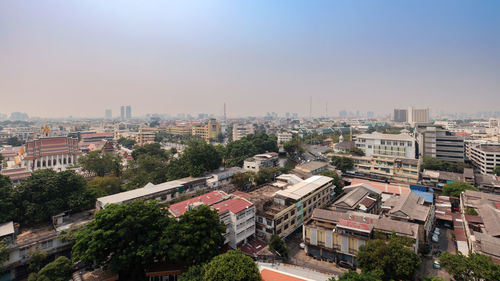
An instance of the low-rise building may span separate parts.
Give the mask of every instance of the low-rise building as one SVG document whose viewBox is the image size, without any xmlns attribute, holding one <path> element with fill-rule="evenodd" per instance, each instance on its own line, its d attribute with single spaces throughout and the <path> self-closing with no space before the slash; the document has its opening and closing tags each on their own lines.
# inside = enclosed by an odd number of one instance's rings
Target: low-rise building
<svg viewBox="0 0 500 281">
<path fill-rule="evenodd" d="M 103 133 L 90 133 L 82 134 L 81 137 L 81 141 L 84 143 L 89 143 L 103 141 L 101 140 L 113 141 L 114 135 L 114 133 L 110 132 L 105 132 Z"/>
<path fill-rule="evenodd" d="M 295 174 L 302 178 L 308 178 L 314 175 L 317 175 L 326 170 L 329 168 L 329 164 L 326 162 L 315 161 L 311 161 L 303 164 L 297 165 L 291 172 Z"/>
<path fill-rule="evenodd" d="M 448 172 L 447 171 L 429 170 L 425 169 L 421 174 L 421 180 L 422 184 L 426 185 L 431 187 L 438 191 L 442 191 L 443 187 L 448 183 L 455 182 L 464 181 L 464 175 L 460 173 Z"/>
<path fill-rule="evenodd" d="M 291 141 L 293 137 L 293 134 L 288 132 L 281 132 L 277 134 L 277 137 L 278 145 L 282 145 L 284 143 Z"/>
<path fill-rule="evenodd" d="M 202 190 L 207 188 L 206 183 L 206 178 L 193 178 L 189 177 L 154 185 L 156 184 L 149 183 L 144 187 L 107 196 L 98 198 L 96 202 L 96 209 L 99 210 L 103 209 L 109 204 L 120 204 L 124 203 L 126 204 L 138 200 L 156 200 L 162 203 L 170 202 L 178 197 L 182 194 L 195 192 L 198 190 Z"/>
<path fill-rule="evenodd" d="M 256 233 L 260 236 L 269 239 L 273 233 L 282 237 L 286 237 L 298 228 L 302 226 L 303 222 L 308 220 L 315 208 L 323 208 L 331 201 L 334 194 L 334 190 L 333 179 L 325 176 L 315 176 L 290 186 L 284 189 L 281 189 L 274 186 L 266 186 L 248 193 L 246 198 L 256 205 L 257 211 Z"/>
<path fill-rule="evenodd" d="M 382 205 L 383 214 L 392 220 L 399 221 L 412 222 L 419 225 L 419 236 L 422 242 L 427 241 L 427 238 L 430 236 L 432 228 L 434 224 L 434 206 L 426 203 L 424 198 L 419 196 L 414 191 L 400 196 L 393 196 L 385 201 Z"/>
<path fill-rule="evenodd" d="M 218 211 L 220 221 L 226 225 L 225 241 L 231 248 L 235 249 L 249 238 L 255 235 L 255 207 L 249 200 L 235 196 L 229 195 L 223 191 L 217 190 L 183 201 L 174 204 L 169 207 L 169 212 L 173 217 L 178 218 L 186 212 L 202 205 L 210 206 L 210 208 Z"/>
<path fill-rule="evenodd" d="M 480 191 L 485 192 L 491 193 L 500 194 L 500 177 L 492 174 L 476 174 L 475 177 L 475 186 L 478 187 Z"/>
<path fill-rule="evenodd" d="M 21 280 L 27 277 L 29 272 L 26 270 L 30 252 L 36 249 L 42 250 L 46 252 L 50 258 L 66 253 L 71 251 L 72 242 L 59 238 L 59 234 L 63 231 L 74 227 L 78 227 L 86 224 L 93 220 L 94 216 L 92 210 L 70 215 L 64 213 L 54 216 L 52 220 L 52 224 L 41 225 L 36 227 L 24 228 L 11 222 L 0 224 L 0 241 L 7 237 L 8 251 L 9 255 L 7 261 L 0 265 L 5 271 L 0 272 L 0 280 Z"/>
<path fill-rule="evenodd" d="M 234 124 L 233 127 L 232 133 L 233 141 L 236 141 L 242 139 L 242 138 L 255 133 L 255 130 L 253 124 Z"/>
<path fill-rule="evenodd" d="M 279 160 L 278 153 L 274 152 L 268 152 L 270 153 L 258 154 L 245 160 L 243 165 L 243 169 L 250 171 L 258 172 L 261 168 L 264 168 L 275 167 L 279 165 Z"/>
<path fill-rule="evenodd" d="M 469 251 L 486 255 L 492 258 L 493 262 L 500 265 L 500 195 L 475 191 L 467 190 L 460 195 L 460 203 L 462 218 L 468 243 L 468 252 L 462 254 L 467 255 Z"/>
<path fill-rule="evenodd" d="M 370 240 L 375 239 L 387 238 L 394 233 L 398 236 L 405 237 L 413 241 L 412 249 L 417 253 L 419 248 L 419 236 L 418 225 L 414 223 L 402 221 L 395 221 L 385 217 L 377 215 L 351 211 L 343 212 L 333 210 L 315 209 L 310 219 L 304 224 L 303 233 L 303 238 L 306 253 L 314 257 L 334 262 L 345 261 L 357 267 L 357 262 L 356 257 L 360 247 L 365 244 Z"/>
<path fill-rule="evenodd" d="M 367 213 L 378 214 L 381 209 L 381 191 L 367 184 L 348 185 L 344 190 L 345 194 L 341 197 L 336 200 L 329 208 L 331 210 L 340 211 L 338 212 L 356 211 Z"/>
<path fill-rule="evenodd" d="M 243 168 L 237 167 L 230 167 L 232 168 L 228 168 L 218 171 L 214 172 L 208 175 L 207 176 L 207 186 L 210 188 L 214 189 L 232 183 L 233 178 L 234 174 L 244 172 Z"/>
<path fill-rule="evenodd" d="M 363 150 L 366 156 L 381 155 L 399 157 L 414 159 L 416 158 L 415 149 L 415 138 L 407 134 L 383 134 L 375 132 L 371 134 L 362 134 L 357 136 L 355 143 L 357 148 Z"/>
</svg>

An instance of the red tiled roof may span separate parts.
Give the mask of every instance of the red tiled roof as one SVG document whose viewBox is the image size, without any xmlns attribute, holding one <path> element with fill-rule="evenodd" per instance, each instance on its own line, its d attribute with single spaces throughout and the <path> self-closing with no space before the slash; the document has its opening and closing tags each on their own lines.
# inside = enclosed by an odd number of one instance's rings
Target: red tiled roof
<svg viewBox="0 0 500 281">
<path fill-rule="evenodd" d="M 373 205 L 376 201 L 377 200 L 367 197 L 365 198 L 359 203 L 367 207 L 368 208 Z"/>
<path fill-rule="evenodd" d="M 496 208 L 496 209 L 500 210 L 500 202 L 494 202 L 494 204 Z"/>
<path fill-rule="evenodd" d="M 169 212 L 176 217 L 183 215 L 184 213 L 188 211 L 188 205 L 197 202 L 201 202 L 206 205 L 211 206 L 215 204 L 224 200 L 228 195 L 221 191 L 213 191 L 208 193 L 174 204 L 169 207 Z"/>
<path fill-rule="evenodd" d="M 228 210 L 235 214 L 252 206 L 253 204 L 248 201 L 241 198 L 234 198 L 229 200 L 223 201 L 212 206 L 211 208 L 213 209 L 217 209 L 219 213 L 219 214 L 224 212 Z"/>
<path fill-rule="evenodd" d="M 305 281 L 305 279 L 298 278 L 291 276 L 290 275 L 267 269 L 263 269 L 260 273 L 262 278 L 262 281 Z"/>
<path fill-rule="evenodd" d="M 267 246 L 266 243 L 256 238 L 251 237 L 247 239 L 247 242 L 238 247 L 242 252 L 250 256 L 255 256 L 258 252 L 262 250 Z"/>
<path fill-rule="evenodd" d="M 365 232 L 371 232 L 373 225 L 372 225 L 365 223 L 357 222 L 353 220 L 349 220 L 341 218 L 337 225 L 338 226 L 344 227 L 346 228 L 353 229 Z"/>
</svg>

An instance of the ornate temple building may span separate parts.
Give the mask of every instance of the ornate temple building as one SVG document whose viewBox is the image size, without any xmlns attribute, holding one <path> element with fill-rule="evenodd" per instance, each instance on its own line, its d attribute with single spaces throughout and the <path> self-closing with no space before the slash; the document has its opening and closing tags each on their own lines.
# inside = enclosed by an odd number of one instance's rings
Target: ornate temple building
<svg viewBox="0 0 500 281">
<path fill-rule="evenodd" d="M 49 168 L 59 171 L 65 170 L 69 166 L 76 165 L 78 158 L 81 153 L 78 146 L 78 139 L 64 136 L 51 136 L 51 129 L 46 125 L 42 131 L 42 134 L 33 140 L 26 142 L 25 150 L 24 163 L 28 171 L 32 171 Z"/>
</svg>

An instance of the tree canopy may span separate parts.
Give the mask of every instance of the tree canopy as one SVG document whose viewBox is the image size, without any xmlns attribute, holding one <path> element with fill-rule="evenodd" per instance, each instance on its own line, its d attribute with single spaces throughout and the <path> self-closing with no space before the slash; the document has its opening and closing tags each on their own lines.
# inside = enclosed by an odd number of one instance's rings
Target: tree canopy
<svg viewBox="0 0 500 281">
<path fill-rule="evenodd" d="M 405 247 L 406 245 L 405 241 L 396 236 L 392 236 L 388 242 L 383 240 L 373 240 L 369 241 L 359 249 L 357 257 L 358 263 L 363 272 L 373 272 L 380 276 L 381 280 L 412 280 L 416 270 L 420 266 L 421 262 L 419 256 L 413 251 Z"/>
<path fill-rule="evenodd" d="M 331 164 L 335 166 L 338 169 L 344 172 L 350 170 L 352 170 L 354 167 L 354 161 L 351 159 L 353 158 L 338 156 L 333 156 L 331 162 Z"/>
<path fill-rule="evenodd" d="M 121 159 L 117 154 L 111 153 L 103 153 L 100 151 L 92 151 L 80 157 L 78 161 L 81 165 L 83 169 L 100 177 L 102 177 L 109 173 L 113 173 L 114 175 L 119 176 L 122 170 Z"/>
<path fill-rule="evenodd" d="M 28 281 L 66 281 L 71 279 L 74 270 L 72 263 L 67 257 L 61 256 L 56 259 L 52 262 L 43 267 L 38 273 L 33 273 L 29 275 Z"/>
<path fill-rule="evenodd" d="M 260 281 L 261 277 L 256 264 L 253 259 L 247 256 L 240 251 L 231 250 L 226 253 L 215 257 L 205 266 L 204 280 L 209 281 L 219 281 L 223 280 L 240 281 Z"/>
<path fill-rule="evenodd" d="M 122 191 L 121 186 L 121 180 L 119 177 L 109 176 L 103 177 L 95 177 L 88 181 L 87 184 L 89 191 L 93 193 L 97 197 L 101 197 L 121 192 Z"/>
<path fill-rule="evenodd" d="M 264 133 L 257 133 L 257 134 L 245 136 L 239 140 L 228 143 L 226 147 L 224 158 L 225 165 L 229 167 L 236 166 L 241 166 L 246 158 L 253 156 L 257 154 L 268 152 L 278 152 L 278 147 L 276 137 L 272 135 L 268 135 Z"/>
<path fill-rule="evenodd" d="M 449 183 L 444 186 L 443 191 L 443 195 L 448 196 L 450 196 L 459 197 L 461 193 L 465 191 L 466 190 L 478 190 L 477 188 L 468 183 L 462 182 L 452 182 L 454 183 Z"/>
<path fill-rule="evenodd" d="M 336 196 L 338 196 L 343 192 L 343 188 L 344 186 L 338 175 L 335 171 L 325 170 L 321 172 L 320 171 L 320 175 L 329 177 L 333 178 L 333 183 L 335 186 L 334 191 Z"/>
<path fill-rule="evenodd" d="M 434 157 L 426 156 L 425 155 L 423 159 L 423 163 L 421 167 L 422 169 L 435 170 L 453 172 L 459 173 L 463 173 L 464 168 L 470 167 L 467 164 L 458 162 L 451 162 L 438 159 Z"/>
<path fill-rule="evenodd" d="M 134 147 L 134 149 L 131 155 L 132 155 L 133 159 L 137 160 L 140 156 L 145 155 L 153 156 L 157 156 L 164 160 L 168 160 L 170 156 L 167 150 L 164 150 L 159 143 L 150 143 L 152 144 L 147 144 L 142 146 L 138 146 Z"/>
<path fill-rule="evenodd" d="M 353 147 L 350 149 L 350 153 L 353 155 L 358 156 L 365 156 L 365 154 L 363 150 L 359 148 L 355 147 Z"/>
<path fill-rule="evenodd" d="M 4 221 L 12 220 L 30 225 L 51 220 L 52 216 L 64 211 L 71 210 L 75 212 L 93 208 L 95 201 L 95 197 L 87 190 L 85 178 L 71 171 L 57 172 L 51 169 L 42 169 L 34 172 L 18 186 L 14 188 L 10 186 L 0 188 L 0 193 L 7 196 L 0 198 L 0 218 Z"/>
<path fill-rule="evenodd" d="M 129 149 L 132 149 L 134 146 L 136 142 L 133 140 L 121 137 L 117 142 L 121 145 Z"/>
<path fill-rule="evenodd" d="M 128 190 L 142 187 L 150 182 L 154 184 L 158 184 L 167 181 L 167 164 L 165 160 L 160 157 L 148 155 L 142 155 L 136 160 L 130 161 L 127 166 L 127 168 L 123 174 L 124 184 L 124 188 Z"/>
<path fill-rule="evenodd" d="M 284 241 L 277 235 L 273 234 L 270 239 L 269 248 L 272 251 L 276 252 L 281 258 L 285 260 L 288 259 L 288 250 Z"/>
<path fill-rule="evenodd" d="M 2 239 L 1 241 L 0 239 L 0 272 L 2 272 L 2 264 L 6 262 L 9 258 L 9 250 L 10 246 L 7 244 L 7 240 L 6 239 Z"/>
<path fill-rule="evenodd" d="M 498 166 L 495 166 L 493 173 L 498 176 L 500 176 L 500 165 L 496 165 Z"/>
<path fill-rule="evenodd" d="M 339 276 L 338 281 L 381 281 L 380 276 L 373 272 L 366 272 L 358 273 L 355 271 L 350 270 L 349 272 L 342 274 L 344 275 Z M 333 277 L 328 280 L 330 281 L 336 281 L 335 277 Z"/>
<path fill-rule="evenodd" d="M 456 281 L 467 281 L 471 280 L 475 281 L 486 280 L 500 280 L 500 266 L 493 263 L 490 257 L 480 254 L 472 253 L 467 257 L 459 253 L 455 255 L 444 251 L 439 258 L 440 264 Z"/>
</svg>

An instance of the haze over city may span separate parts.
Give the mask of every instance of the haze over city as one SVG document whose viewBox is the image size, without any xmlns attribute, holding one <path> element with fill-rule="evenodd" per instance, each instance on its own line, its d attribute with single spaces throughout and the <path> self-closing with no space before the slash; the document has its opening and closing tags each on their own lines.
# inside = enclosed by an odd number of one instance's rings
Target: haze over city
<svg viewBox="0 0 500 281">
<path fill-rule="evenodd" d="M 390 115 L 393 108 L 410 106 L 455 112 L 496 111 L 500 102 L 500 22 L 498 1 L 480 1 L 472 5 L 466 1 L 435 1 L 395 2 L 384 6 L 377 2 L 329 1 L 255 1 L 249 2 L 235 1 L 139 1 L 3 1 L 0 10 L 0 113 L 19 111 L 42 117 L 102 117 L 105 108 L 111 108 L 116 117 L 122 104 L 131 104 L 135 115 L 191 113 L 223 114 L 223 102 L 227 103 L 227 114 L 233 117 L 263 115 L 267 112 L 294 112 L 308 116 L 311 96 L 314 116 L 324 115 L 326 101 L 330 115 L 337 115 L 340 109 Z"/>
</svg>

